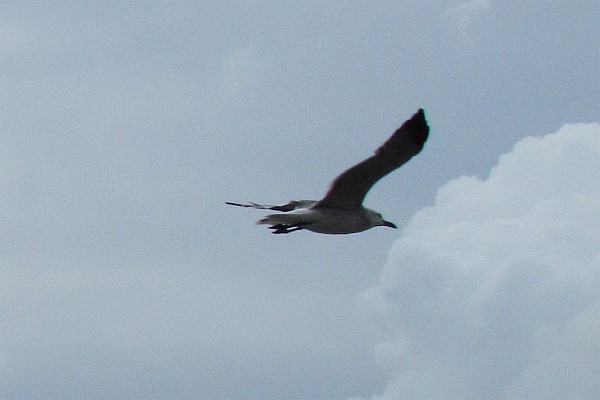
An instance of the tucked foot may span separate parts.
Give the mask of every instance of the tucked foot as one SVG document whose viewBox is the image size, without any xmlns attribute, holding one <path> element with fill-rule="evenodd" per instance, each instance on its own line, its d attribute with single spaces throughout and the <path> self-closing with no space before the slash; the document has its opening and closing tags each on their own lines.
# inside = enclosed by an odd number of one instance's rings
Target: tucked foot
<svg viewBox="0 0 600 400">
<path fill-rule="evenodd" d="M 299 230 L 302 230 L 305 224 L 299 225 L 294 225 L 276 224 L 278 225 L 273 225 L 268 228 L 272 230 L 273 230 L 272 234 L 285 234 Z"/>
</svg>

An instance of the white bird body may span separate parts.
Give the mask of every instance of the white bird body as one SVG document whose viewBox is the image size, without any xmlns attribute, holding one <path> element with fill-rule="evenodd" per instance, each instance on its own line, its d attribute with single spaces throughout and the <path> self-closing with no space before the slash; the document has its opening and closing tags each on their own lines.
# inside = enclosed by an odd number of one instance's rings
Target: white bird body
<svg viewBox="0 0 600 400">
<path fill-rule="evenodd" d="M 385 143 L 376 150 L 374 155 L 350 168 L 335 178 L 324 198 L 320 200 L 295 200 L 282 205 L 263 205 L 255 203 L 241 203 L 225 202 L 230 205 L 260 209 L 267 209 L 280 212 L 275 214 L 268 214 L 256 224 L 268 224 L 275 234 L 287 233 L 304 229 L 319 233 L 330 234 L 344 234 L 360 232 L 378 226 L 397 227 L 392 223 L 384 220 L 380 213 L 364 207 L 362 203 L 367 193 L 374 184 L 384 176 L 401 166 L 421 151 L 429 133 L 423 109 L 416 113 L 399 128 L 394 133 Z"/>
<path fill-rule="evenodd" d="M 306 229 L 314 232 L 328 234 L 340 234 L 355 233 L 363 231 L 375 226 L 387 226 L 394 227 L 393 224 L 383 220 L 380 214 L 372 210 L 364 208 L 356 210 L 347 210 L 331 208 L 307 207 L 309 208 L 300 208 L 286 213 L 269 214 L 256 223 L 259 224 L 267 224 L 278 233 L 288 233 L 290 227 L 301 229 Z"/>
</svg>

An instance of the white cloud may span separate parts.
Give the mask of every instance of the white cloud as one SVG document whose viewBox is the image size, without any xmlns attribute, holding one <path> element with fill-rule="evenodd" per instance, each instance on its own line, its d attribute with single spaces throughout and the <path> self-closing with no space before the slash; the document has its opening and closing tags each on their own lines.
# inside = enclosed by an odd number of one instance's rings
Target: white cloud
<svg viewBox="0 0 600 400">
<path fill-rule="evenodd" d="M 564 126 L 556 134 L 522 139 L 510 153 L 503 155 L 486 180 L 462 176 L 439 189 L 435 204 L 418 212 L 393 247 L 379 284 L 364 294 L 387 330 L 390 339 L 375 348 L 377 359 L 391 371 L 391 378 L 383 394 L 372 399 L 600 399 L 600 289 L 600 124 L 579 124 Z"/>
</svg>

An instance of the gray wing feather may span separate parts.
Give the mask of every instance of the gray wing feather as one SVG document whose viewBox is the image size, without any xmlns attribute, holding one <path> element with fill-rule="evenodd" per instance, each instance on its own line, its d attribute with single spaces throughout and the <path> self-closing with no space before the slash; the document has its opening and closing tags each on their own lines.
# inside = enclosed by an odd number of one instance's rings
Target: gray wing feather
<svg viewBox="0 0 600 400">
<path fill-rule="evenodd" d="M 260 209 L 266 209 L 283 212 L 287 212 L 292 211 L 296 209 L 309 207 L 318 202 L 314 200 L 294 200 L 282 205 L 264 205 L 251 202 L 249 203 L 243 203 L 225 202 L 226 204 L 240 207 Z"/>
<path fill-rule="evenodd" d="M 392 171 L 398 168 L 420 152 L 429 134 L 429 127 L 426 121 L 423 109 L 419 109 L 415 114 L 393 133 L 391 137 L 375 151 L 374 155 L 345 171 L 335 178 L 324 198 L 313 207 L 352 209 L 360 208 L 367 193 L 376 182 Z"/>
</svg>

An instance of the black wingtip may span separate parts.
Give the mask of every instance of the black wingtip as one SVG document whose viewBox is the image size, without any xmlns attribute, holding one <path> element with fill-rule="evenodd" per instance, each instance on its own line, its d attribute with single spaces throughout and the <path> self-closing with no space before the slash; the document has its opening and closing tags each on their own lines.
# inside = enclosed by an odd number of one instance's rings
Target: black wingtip
<svg viewBox="0 0 600 400">
<path fill-rule="evenodd" d="M 417 112 L 415 113 L 411 119 L 417 119 L 421 120 L 426 121 L 425 113 L 423 108 L 419 108 Z"/>
<path fill-rule="evenodd" d="M 424 109 L 420 107 L 417 112 L 407 121 L 405 122 L 404 126 L 411 126 L 414 132 L 416 133 L 414 137 L 415 143 L 421 147 L 423 146 L 429 135 L 429 131 L 430 129 L 426 119 Z"/>
</svg>

